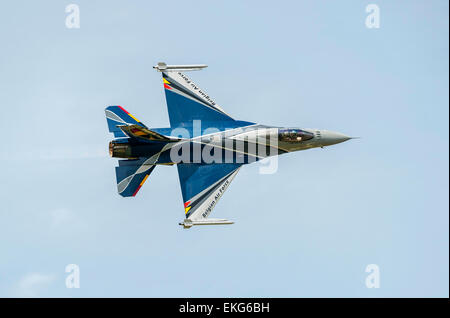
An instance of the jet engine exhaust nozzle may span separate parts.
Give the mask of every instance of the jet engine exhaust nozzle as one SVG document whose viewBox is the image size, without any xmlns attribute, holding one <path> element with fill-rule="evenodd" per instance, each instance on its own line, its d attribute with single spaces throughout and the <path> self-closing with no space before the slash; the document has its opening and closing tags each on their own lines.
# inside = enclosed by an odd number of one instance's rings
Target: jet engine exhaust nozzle
<svg viewBox="0 0 450 318">
<path fill-rule="evenodd" d="M 118 143 L 111 141 L 109 144 L 109 153 L 111 157 L 116 158 L 124 158 L 133 159 L 132 155 L 131 146 L 127 143 Z"/>
</svg>

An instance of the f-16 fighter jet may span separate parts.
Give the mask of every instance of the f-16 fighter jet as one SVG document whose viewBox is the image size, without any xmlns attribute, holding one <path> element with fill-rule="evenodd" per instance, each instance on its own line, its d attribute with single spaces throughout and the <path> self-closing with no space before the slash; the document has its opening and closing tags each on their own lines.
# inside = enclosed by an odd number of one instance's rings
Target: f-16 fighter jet
<svg viewBox="0 0 450 318">
<path fill-rule="evenodd" d="M 117 189 L 119 194 L 124 197 L 135 196 L 157 165 L 177 165 L 186 218 L 179 224 L 186 228 L 198 225 L 232 224 L 234 222 L 223 219 L 209 218 L 210 214 L 242 166 L 256 161 L 290 152 L 328 146 L 352 139 L 344 134 L 325 130 L 273 127 L 235 119 L 227 113 L 202 89 L 182 72 L 204 69 L 207 65 L 168 65 L 164 63 L 159 63 L 153 68 L 162 74 L 163 85 L 165 93 L 170 123 L 170 128 L 149 128 L 121 106 L 109 106 L 105 110 L 109 132 L 113 133 L 115 139 L 108 144 L 111 157 L 120 158 L 116 171 Z"/>
</svg>

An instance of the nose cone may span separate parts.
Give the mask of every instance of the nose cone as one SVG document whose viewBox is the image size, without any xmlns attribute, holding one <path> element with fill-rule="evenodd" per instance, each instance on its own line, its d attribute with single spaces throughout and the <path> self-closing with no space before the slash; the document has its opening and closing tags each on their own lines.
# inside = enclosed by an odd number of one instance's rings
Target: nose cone
<svg viewBox="0 0 450 318">
<path fill-rule="evenodd" d="M 321 143 L 323 146 L 327 146 L 336 144 L 347 141 L 348 140 L 352 138 L 341 133 L 330 131 L 324 130 L 320 130 L 321 136 Z"/>
</svg>

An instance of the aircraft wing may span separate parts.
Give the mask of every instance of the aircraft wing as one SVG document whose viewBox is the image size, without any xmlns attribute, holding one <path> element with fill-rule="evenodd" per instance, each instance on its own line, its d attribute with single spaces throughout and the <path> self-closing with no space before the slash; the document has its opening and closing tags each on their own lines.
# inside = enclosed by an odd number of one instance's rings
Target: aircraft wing
<svg viewBox="0 0 450 318">
<path fill-rule="evenodd" d="M 181 189 L 183 197 L 186 219 L 180 224 L 187 228 L 193 225 L 208 224 L 229 224 L 233 222 L 221 219 L 209 219 L 208 217 L 213 209 L 228 187 L 236 175 L 242 164 L 177 164 Z"/>
<path fill-rule="evenodd" d="M 207 122 L 224 121 L 234 121 L 207 93 L 179 70 L 190 71 L 205 68 L 205 65 L 170 66 L 160 62 L 155 68 L 162 73 L 163 83 L 165 92 L 168 111 L 169 115 L 170 125 L 173 128 L 182 126 L 191 125 L 193 120 L 199 120 Z"/>
</svg>

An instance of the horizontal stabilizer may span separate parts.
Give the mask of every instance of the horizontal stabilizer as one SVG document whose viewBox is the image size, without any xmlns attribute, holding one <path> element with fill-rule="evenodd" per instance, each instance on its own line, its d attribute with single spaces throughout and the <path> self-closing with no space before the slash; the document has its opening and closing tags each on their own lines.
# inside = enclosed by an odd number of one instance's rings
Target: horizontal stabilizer
<svg viewBox="0 0 450 318">
<path fill-rule="evenodd" d="M 207 218 L 205 219 L 195 220 L 187 219 L 186 219 L 181 223 L 178 224 L 181 225 L 185 228 L 189 228 L 195 225 L 220 225 L 235 224 L 233 223 L 235 222 L 224 219 L 214 219 Z"/>
<path fill-rule="evenodd" d="M 109 132 L 113 133 L 115 138 L 128 137 L 124 133 L 119 126 L 124 125 L 137 125 L 141 127 L 146 128 L 146 126 L 122 107 L 120 106 L 110 106 L 105 109 L 105 113 L 107 121 Z"/>
<path fill-rule="evenodd" d="M 147 159 L 143 159 L 139 160 L 119 160 L 119 165 L 116 169 L 116 176 L 118 193 L 124 197 L 128 197 L 135 196 L 153 170 L 156 166 L 152 164 L 146 164 Z"/>
<path fill-rule="evenodd" d="M 120 125 L 118 126 L 127 136 L 147 141 L 160 141 L 164 142 L 173 141 L 177 141 L 180 139 L 178 138 L 168 137 L 160 134 L 156 132 L 143 127 L 140 125 Z"/>
</svg>

